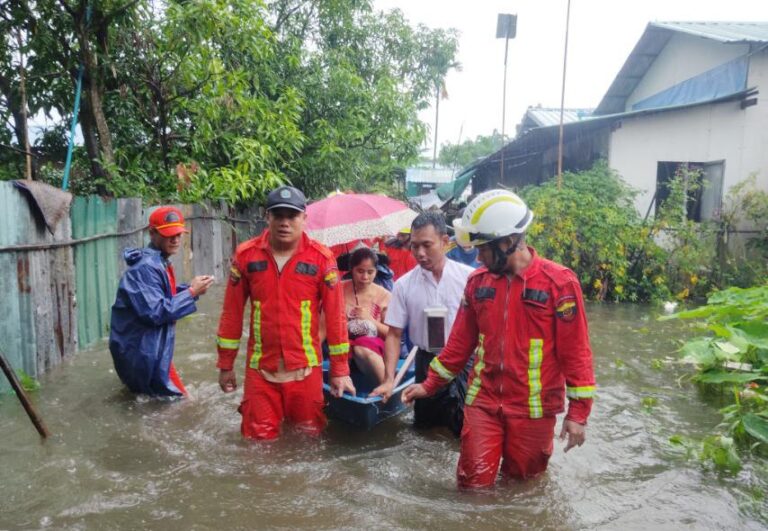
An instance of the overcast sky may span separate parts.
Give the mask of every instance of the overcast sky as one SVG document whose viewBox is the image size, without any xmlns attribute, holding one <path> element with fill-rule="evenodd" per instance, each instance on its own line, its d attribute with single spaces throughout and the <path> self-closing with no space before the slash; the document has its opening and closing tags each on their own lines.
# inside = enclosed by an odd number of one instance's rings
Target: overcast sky
<svg viewBox="0 0 768 531">
<path fill-rule="evenodd" d="M 450 73 L 446 82 L 449 99 L 441 101 L 438 144 L 453 143 L 501 129 L 504 39 L 495 39 L 497 13 L 517 14 L 517 37 L 509 43 L 506 134 L 511 136 L 528 106 L 559 107 L 562 78 L 563 53 L 567 0 L 375 0 L 376 8 L 384 10 L 399 8 L 413 24 L 422 23 L 431 27 L 456 28 L 460 33 L 459 59 L 463 70 Z M 650 21 L 768 21 L 768 0 L 571 0 L 571 9 L 565 106 L 576 108 L 595 108 Z M 434 109 L 422 113 L 421 119 L 434 126 Z"/>
</svg>

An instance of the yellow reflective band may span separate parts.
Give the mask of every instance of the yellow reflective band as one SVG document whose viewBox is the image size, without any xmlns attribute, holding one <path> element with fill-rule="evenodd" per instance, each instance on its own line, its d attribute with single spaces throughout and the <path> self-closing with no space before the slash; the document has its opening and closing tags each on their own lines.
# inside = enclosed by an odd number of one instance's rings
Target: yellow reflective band
<svg viewBox="0 0 768 531">
<path fill-rule="evenodd" d="M 224 338 L 220 336 L 217 336 L 217 345 L 222 348 L 227 349 L 235 350 L 239 349 L 240 343 L 240 339 L 230 339 Z"/>
<path fill-rule="evenodd" d="M 254 348 L 250 363 L 250 367 L 257 370 L 263 353 L 262 348 L 261 319 L 261 301 L 254 301 L 252 308 L 252 333 L 254 340 Z"/>
<path fill-rule="evenodd" d="M 478 346 L 475 353 L 476 359 L 474 369 L 474 375 L 466 396 L 465 401 L 466 405 L 471 405 L 475 399 L 480 389 L 482 383 L 481 380 L 481 372 L 485 369 L 484 358 L 484 334 L 480 334 L 479 337 Z"/>
<path fill-rule="evenodd" d="M 429 366 L 434 371 L 443 379 L 449 381 L 453 380 L 457 376 L 447 369 L 440 361 L 436 356 L 432 360 Z"/>
<path fill-rule="evenodd" d="M 312 323 L 311 302 L 310 300 L 303 300 L 301 303 L 301 323 L 302 343 L 304 351 L 308 361 L 309 367 L 314 367 L 319 365 L 316 351 L 313 342 L 311 332 Z"/>
<path fill-rule="evenodd" d="M 541 366 L 543 358 L 543 339 L 531 339 L 529 349 L 529 367 L 528 371 L 529 387 L 529 414 L 530 418 L 539 418 L 543 417 L 543 412 L 541 400 L 541 392 L 542 388 L 541 379 Z"/>
<path fill-rule="evenodd" d="M 571 302 L 566 302 L 556 308 L 557 313 L 558 312 L 563 312 L 575 306 L 576 305 L 574 301 L 569 301 Z"/>
<path fill-rule="evenodd" d="M 329 344 L 328 349 L 329 347 L 329 353 L 331 356 L 348 354 L 349 348 L 349 343 L 340 343 L 342 344 L 332 345 Z"/>
<path fill-rule="evenodd" d="M 566 396 L 573 399 L 588 398 L 593 398 L 595 394 L 595 386 L 570 387 L 566 386 Z"/>
<path fill-rule="evenodd" d="M 471 225 L 475 225 L 479 220 L 484 211 L 491 206 L 499 202 L 511 202 L 515 204 L 522 205 L 521 202 L 508 195 L 503 195 L 491 199 L 482 204 L 474 213 L 470 221 Z"/>
</svg>

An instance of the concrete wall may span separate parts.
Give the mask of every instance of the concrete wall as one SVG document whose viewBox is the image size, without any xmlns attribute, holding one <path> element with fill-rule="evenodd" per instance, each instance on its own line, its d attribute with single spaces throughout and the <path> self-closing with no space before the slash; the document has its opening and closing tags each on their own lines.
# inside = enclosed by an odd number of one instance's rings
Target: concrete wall
<svg viewBox="0 0 768 531">
<path fill-rule="evenodd" d="M 627 183 L 643 191 L 636 200 L 638 211 L 644 215 L 652 200 L 656 186 L 657 161 L 672 161 L 712 162 L 724 159 L 724 195 L 735 184 L 756 172 L 759 189 L 768 190 L 768 98 L 768 51 L 752 57 L 750 64 L 749 86 L 759 86 L 763 90 L 758 96 L 758 104 L 742 110 L 739 102 L 728 102 L 626 119 L 611 135 L 609 157 L 611 167 L 618 171 Z"/>
<path fill-rule="evenodd" d="M 726 44 L 703 38 L 684 34 L 675 34 L 657 57 L 631 95 L 627 100 L 625 110 L 631 112 L 633 104 L 688 79 L 745 54 L 749 51 L 749 45 Z"/>
</svg>

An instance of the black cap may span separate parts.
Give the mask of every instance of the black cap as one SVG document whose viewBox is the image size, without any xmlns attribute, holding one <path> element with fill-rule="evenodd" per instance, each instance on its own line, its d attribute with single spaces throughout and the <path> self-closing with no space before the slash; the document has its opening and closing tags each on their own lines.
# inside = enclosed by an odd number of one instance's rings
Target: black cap
<svg viewBox="0 0 768 531">
<path fill-rule="evenodd" d="M 266 208 L 267 211 L 277 208 L 288 208 L 304 212 L 306 209 L 306 198 L 302 191 L 290 186 L 281 186 L 270 192 L 267 197 Z"/>
</svg>

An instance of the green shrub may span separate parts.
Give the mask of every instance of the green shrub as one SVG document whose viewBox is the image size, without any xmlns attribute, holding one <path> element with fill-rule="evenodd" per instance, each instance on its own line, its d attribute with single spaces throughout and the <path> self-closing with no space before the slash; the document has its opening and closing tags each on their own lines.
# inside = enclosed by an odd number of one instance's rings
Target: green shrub
<svg viewBox="0 0 768 531">
<path fill-rule="evenodd" d="M 706 387 L 728 391 L 733 398 L 732 403 L 721 409 L 723 420 L 719 427 L 721 432 L 705 439 L 702 443 L 685 443 L 700 457 L 732 470 L 738 470 L 738 455 L 729 447 L 713 446 L 713 441 L 733 441 L 753 450 L 768 449 L 768 395 L 765 390 L 768 379 L 768 284 L 747 289 L 733 288 L 717 292 L 710 296 L 707 305 L 660 319 L 703 319 L 702 327 L 709 333 L 705 336 L 696 337 L 685 342 L 680 350 L 684 361 L 693 364 L 697 372 L 691 379 Z M 687 440 L 679 435 L 671 442 L 679 444 Z"/>
<path fill-rule="evenodd" d="M 667 253 L 652 240 L 651 227 L 645 227 L 633 204 L 636 193 L 604 162 L 599 162 L 591 169 L 583 172 L 563 174 L 562 187 L 553 179 L 539 186 L 527 187 L 520 192 L 536 215 L 528 232 L 529 240 L 541 255 L 572 268 L 578 275 L 587 298 L 595 300 L 628 301 L 662 300 L 670 297 L 664 265 Z"/>
</svg>

